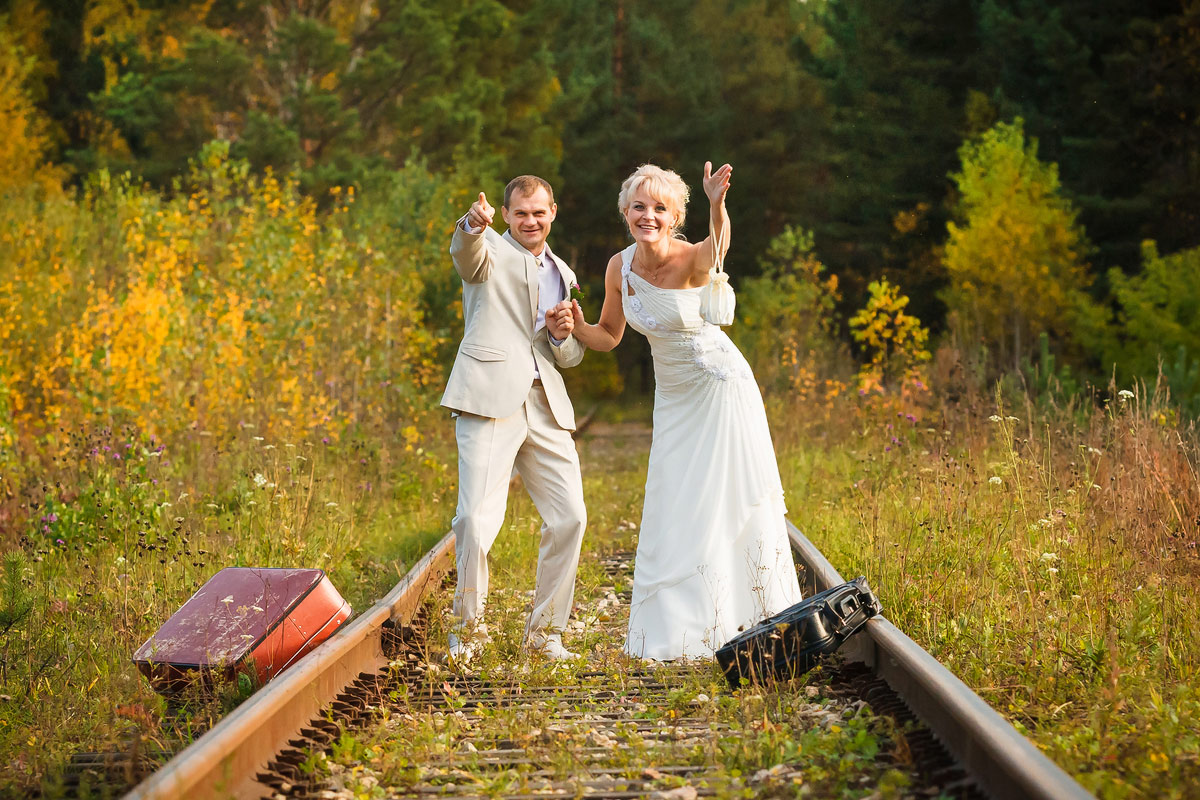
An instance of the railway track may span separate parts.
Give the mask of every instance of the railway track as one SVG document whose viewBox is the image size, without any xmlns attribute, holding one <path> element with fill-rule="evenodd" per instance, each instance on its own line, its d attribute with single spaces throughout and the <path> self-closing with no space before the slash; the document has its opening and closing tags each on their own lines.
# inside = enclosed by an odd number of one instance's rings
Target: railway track
<svg viewBox="0 0 1200 800">
<path fill-rule="evenodd" d="M 567 674 L 456 674 L 441 668 L 426 633 L 437 626 L 424 611 L 426 599 L 439 593 L 452 566 L 453 536 L 446 535 L 389 594 L 312 654 L 261 690 L 135 788 L 128 798 L 339 797 L 336 775 L 311 767 L 345 730 L 384 717 L 398 739 L 414 743 L 422 725 L 457 731 L 407 767 L 401 789 L 389 783 L 388 796 L 639 797 L 687 798 L 718 794 L 772 791 L 805 779 L 804 761 L 792 759 L 746 775 L 715 774 L 697 754 L 717 750 L 739 722 L 721 711 L 719 679 L 710 664 L 590 671 L 585 666 Z M 867 713 L 891 718 L 892 738 L 885 736 L 863 781 L 887 771 L 904 773 L 908 794 L 1004 798 L 1085 798 L 1091 796 L 962 683 L 886 619 L 876 617 L 842 649 L 844 663 L 828 669 L 824 684 L 795 687 L 796 697 L 770 700 L 793 716 L 796 730 L 837 730 L 836 723 Z M 789 532 L 807 594 L 844 581 L 806 536 L 789 523 Z M 616 554 L 603 565 L 613 584 L 603 586 L 599 602 L 610 610 L 629 600 L 616 594 L 630 558 Z M 618 638 L 624 617 L 610 613 L 589 616 L 608 620 L 588 634 L 592 641 Z M 643 712 L 675 705 L 667 723 Z"/>
</svg>

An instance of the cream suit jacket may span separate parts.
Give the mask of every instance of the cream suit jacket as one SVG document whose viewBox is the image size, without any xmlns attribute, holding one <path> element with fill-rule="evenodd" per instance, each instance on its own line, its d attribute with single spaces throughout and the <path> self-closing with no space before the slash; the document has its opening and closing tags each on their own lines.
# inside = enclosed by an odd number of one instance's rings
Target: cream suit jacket
<svg viewBox="0 0 1200 800">
<path fill-rule="evenodd" d="M 463 312 L 465 330 L 440 404 L 453 410 L 499 419 L 516 412 L 527 399 L 534 376 L 534 358 L 556 423 L 566 430 L 575 430 L 574 410 L 556 365 L 571 367 L 582 361 L 585 348 L 572 334 L 557 347 L 551 344 L 546 327 L 534 333 L 538 296 L 538 268 L 536 258 L 506 232 L 503 236 L 488 228 L 476 235 L 463 231 L 461 221 L 456 224 L 450 251 L 454 265 L 463 282 Z M 572 269 L 555 256 L 564 284 L 563 298 L 570 296 L 567 287 L 576 280 Z"/>
</svg>

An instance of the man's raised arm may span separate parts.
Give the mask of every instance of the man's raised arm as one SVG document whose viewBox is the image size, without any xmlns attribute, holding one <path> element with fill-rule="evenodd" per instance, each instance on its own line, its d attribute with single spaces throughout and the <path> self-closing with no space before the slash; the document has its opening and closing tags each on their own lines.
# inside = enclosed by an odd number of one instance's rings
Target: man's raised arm
<svg viewBox="0 0 1200 800">
<path fill-rule="evenodd" d="M 486 230 L 491 225 L 495 210 L 487 201 L 484 193 L 480 191 L 478 199 L 470 208 L 466 215 L 459 220 L 455 227 L 450 251 L 455 268 L 463 280 L 469 283 L 482 283 L 489 278 L 494 259 L 486 244 Z"/>
</svg>

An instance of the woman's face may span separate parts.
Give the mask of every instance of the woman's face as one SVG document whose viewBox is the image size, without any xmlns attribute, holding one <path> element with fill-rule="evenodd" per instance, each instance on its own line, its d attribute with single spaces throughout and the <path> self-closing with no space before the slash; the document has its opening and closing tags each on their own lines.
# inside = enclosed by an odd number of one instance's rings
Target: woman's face
<svg viewBox="0 0 1200 800">
<path fill-rule="evenodd" d="M 637 242 L 649 244 L 670 238 L 677 215 L 665 201 L 653 197 L 643 188 L 639 188 L 634 194 L 625 213 L 625 218 L 632 235 Z"/>
</svg>

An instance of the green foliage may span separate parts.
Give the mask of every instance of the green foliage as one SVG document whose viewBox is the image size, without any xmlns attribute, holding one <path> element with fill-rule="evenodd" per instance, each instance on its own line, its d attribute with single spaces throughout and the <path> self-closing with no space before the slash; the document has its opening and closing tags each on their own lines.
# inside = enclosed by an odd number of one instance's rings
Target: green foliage
<svg viewBox="0 0 1200 800">
<path fill-rule="evenodd" d="M 19 550 L 10 550 L 3 555 L 3 583 L 0 587 L 0 636 L 6 635 L 16 627 L 24 623 L 33 611 L 34 601 L 32 594 L 24 585 L 27 563 L 24 553 Z"/>
<path fill-rule="evenodd" d="M 1030 394 L 1040 405 L 1067 403 L 1079 396 L 1084 388 L 1079 379 L 1073 372 L 1069 364 L 1061 364 L 1051 350 L 1049 337 L 1045 331 L 1038 336 L 1036 361 L 1027 357 L 1022 359 L 1020 371 L 1024 377 Z"/>
<path fill-rule="evenodd" d="M 1156 238 L 1172 249 L 1196 245 L 1200 227 L 1200 195 L 1196 188 L 1198 179 L 1196 108 L 1192 100 L 1200 90 L 1193 58 L 1200 40 L 1200 10 L 1195 3 L 1132 3 L 1125 0 L 1067 0 L 1049 4 L 1031 0 L 984 0 L 976 3 L 978 88 L 990 98 L 1000 119 L 1025 118 L 1029 132 L 1041 142 L 1043 156 L 1059 165 L 1063 182 L 1080 209 L 1081 219 L 1096 247 L 1096 261 L 1105 266 L 1133 263 L 1142 238 Z"/>
<path fill-rule="evenodd" d="M 563 177 L 558 225 L 569 243 L 584 250 L 579 262 L 594 262 L 598 270 L 628 239 L 615 211 L 620 181 L 647 160 L 677 171 L 695 192 L 686 232 L 693 241 L 707 236 L 706 207 L 698 190 L 704 161 L 734 165 L 736 188 L 728 195 L 736 244 L 728 256 L 735 275 L 753 270 L 757 255 L 811 197 L 806 188 L 815 182 L 811 161 L 803 157 L 813 135 L 819 98 L 815 79 L 805 73 L 794 52 L 796 40 L 812 28 L 812 13 L 801 4 L 772 0 L 625 0 L 601 5 L 590 0 L 553 0 L 537 4 L 549 27 L 556 71 L 564 88 L 553 113 L 563 121 L 561 171 Z"/>
<path fill-rule="evenodd" d="M 954 221 L 949 222 L 943 262 L 950 279 L 945 301 L 964 327 L 996 351 L 1001 361 L 1017 365 L 1043 331 L 1060 340 L 1069 339 L 1077 327 L 1093 318 L 1095 309 L 1085 291 L 1090 282 L 1085 259 L 1090 249 L 1071 202 L 1062 196 L 1056 165 L 1042 163 L 1037 156 L 1037 142 L 1026 139 L 1020 118 L 1013 123 L 999 123 L 979 137 L 965 142 L 960 149 L 961 169 L 952 175 L 958 190 Z"/>
<path fill-rule="evenodd" d="M 1118 333 L 1105 350 L 1105 365 L 1114 364 L 1123 381 L 1135 378 L 1153 381 L 1160 369 L 1168 379 L 1173 398 L 1195 413 L 1200 410 L 1200 382 L 1195 374 L 1200 360 L 1200 247 L 1161 256 L 1155 241 L 1143 242 L 1141 271 L 1132 277 L 1115 268 L 1108 273 L 1112 294 L 1117 307 Z"/>
<path fill-rule="evenodd" d="M 806 379 L 813 379 L 819 366 L 835 362 L 837 318 L 835 308 L 840 299 L 837 276 L 826 275 L 826 268 L 814 253 L 812 232 L 789 226 L 771 241 L 761 261 L 762 275 L 737 280 L 738 311 L 736 324 L 729 330 L 739 348 L 751 358 L 756 377 L 763 386 L 801 391 Z"/>
<path fill-rule="evenodd" d="M 201 23 L 186 31 L 181 48 L 149 50 L 119 39 L 106 44 L 116 63 L 117 79 L 94 96 L 96 107 L 130 146 L 130 167 L 160 183 L 178 172 L 204 141 L 216 137 L 234 141 L 233 156 L 246 158 L 258 169 L 299 170 L 304 188 L 319 195 L 332 186 L 359 183 L 373 170 L 399 167 L 419 153 L 434 169 L 456 169 L 482 180 L 497 180 L 517 161 L 523 170 L 555 177 L 559 147 L 556 128 L 546 114 L 558 90 L 541 32 L 529 27 L 524 16 L 495 0 L 402 2 L 390 0 L 368 6 L 340 1 L 283 13 L 265 0 L 210 8 Z M 121 167 L 118 155 L 109 161 Z"/>
<path fill-rule="evenodd" d="M 819 136 L 803 143 L 799 158 L 813 158 L 821 167 L 819 184 L 796 188 L 809 195 L 804 209 L 815 228 L 821 253 L 842 279 L 855 306 L 865 301 L 867 283 L 884 272 L 903 272 L 923 318 L 939 313 L 935 291 L 942 278 L 929 264 L 929 251 L 936 243 L 947 215 L 941 202 L 950 189 L 945 177 L 954 165 L 953 151 L 961 137 L 967 93 L 972 84 L 977 43 L 972 4 L 945 0 L 852 0 L 827 3 L 819 20 L 828 37 L 811 52 L 807 68 L 821 78 L 824 106 Z"/>
</svg>

